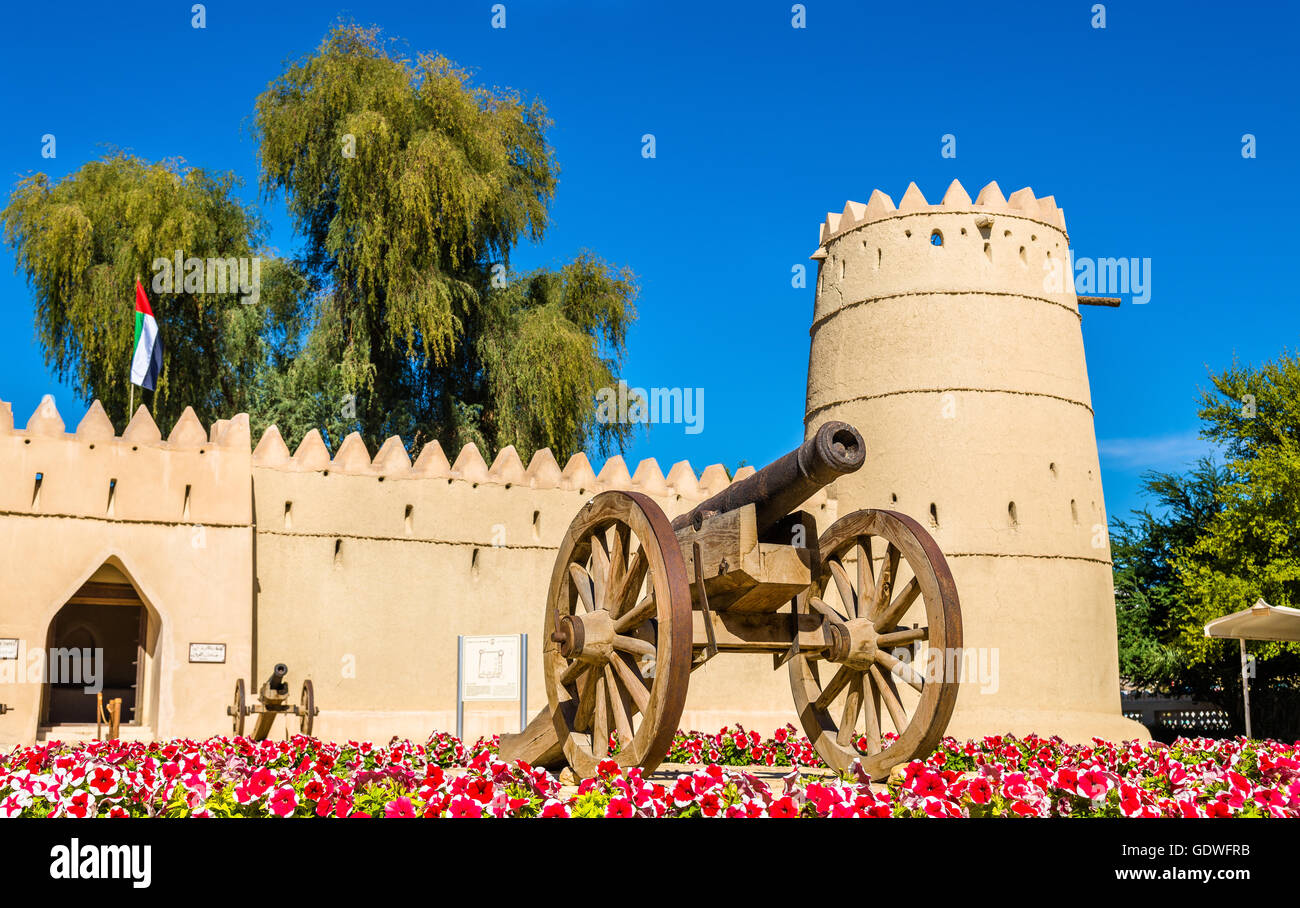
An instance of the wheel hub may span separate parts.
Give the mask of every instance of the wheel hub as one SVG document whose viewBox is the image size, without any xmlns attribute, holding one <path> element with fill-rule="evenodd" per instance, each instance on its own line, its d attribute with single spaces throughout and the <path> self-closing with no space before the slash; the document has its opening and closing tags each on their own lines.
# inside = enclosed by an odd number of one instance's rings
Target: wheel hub
<svg viewBox="0 0 1300 908">
<path fill-rule="evenodd" d="M 558 644 L 560 654 L 567 659 L 578 659 L 588 662 L 608 662 L 613 653 L 614 621 L 608 611 L 599 610 L 585 615 L 568 615 L 561 618 L 557 630 L 551 634 L 551 640 Z"/>
<path fill-rule="evenodd" d="M 873 662 L 876 655 L 878 634 L 873 623 L 867 618 L 855 618 L 840 624 L 831 624 L 830 629 L 830 645 L 828 655 L 829 661 L 846 665 L 851 668 L 865 671 Z"/>
</svg>

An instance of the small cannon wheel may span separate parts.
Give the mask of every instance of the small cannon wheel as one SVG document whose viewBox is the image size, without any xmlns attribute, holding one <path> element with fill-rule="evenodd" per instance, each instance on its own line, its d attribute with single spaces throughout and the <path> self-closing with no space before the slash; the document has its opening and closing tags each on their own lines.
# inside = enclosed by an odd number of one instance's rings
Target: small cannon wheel
<svg viewBox="0 0 1300 908">
<path fill-rule="evenodd" d="M 931 536 L 914 520 L 898 512 L 870 509 L 853 512 L 836 521 L 818 540 L 822 566 L 806 595 L 799 599 L 799 609 L 821 612 L 830 623 L 827 651 L 794 656 L 788 665 L 795 702 L 804 729 L 822 759 L 835 770 L 844 771 L 857 759 L 872 778 L 885 779 L 893 766 L 931 753 L 941 740 L 957 700 L 962 634 L 959 600 L 948 564 Z M 882 735 L 882 720 L 888 720 L 898 738 L 887 744 Z"/>
<path fill-rule="evenodd" d="M 236 737 L 244 736 L 246 708 L 244 680 L 240 678 L 236 682 L 232 707 L 228 707 L 228 714 L 233 717 L 232 726 L 232 735 Z"/>
<path fill-rule="evenodd" d="M 312 680 L 308 679 L 304 681 L 300 698 L 300 733 L 305 736 L 311 736 L 314 717 L 316 713 L 314 702 L 314 688 Z"/>
<path fill-rule="evenodd" d="M 584 779 L 595 775 L 600 761 L 613 758 L 620 766 L 654 769 L 666 756 L 684 707 L 692 659 L 692 603 L 684 559 L 666 516 L 650 498 L 635 492 L 608 491 L 595 496 L 575 516 L 559 550 L 550 585 L 545 619 L 544 676 L 552 718 L 568 764 Z M 618 751 L 610 754 L 611 733 L 617 733 Z"/>
</svg>

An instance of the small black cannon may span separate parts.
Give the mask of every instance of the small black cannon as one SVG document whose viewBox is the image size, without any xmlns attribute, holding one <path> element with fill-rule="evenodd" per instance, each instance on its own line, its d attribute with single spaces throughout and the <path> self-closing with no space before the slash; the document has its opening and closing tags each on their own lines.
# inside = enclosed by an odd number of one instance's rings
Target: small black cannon
<svg viewBox="0 0 1300 908">
<path fill-rule="evenodd" d="M 234 736 L 244 736 L 246 716 L 255 713 L 258 717 L 251 736 L 255 740 L 264 740 L 269 736 L 276 715 L 284 713 L 299 716 L 300 734 L 311 736 L 314 717 L 321 711 L 315 706 L 313 682 L 309 679 L 304 681 L 298 705 L 289 703 L 289 685 L 285 680 L 289 668 L 283 663 L 277 663 L 268 679 L 261 686 L 258 693 L 258 702 L 250 705 L 246 704 L 244 680 L 240 677 L 236 684 L 233 704 L 227 707 L 227 714 L 233 717 L 232 730 Z"/>
<path fill-rule="evenodd" d="M 859 760 L 867 774 L 883 779 L 894 765 L 928 754 L 941 738 L 957 698 L 957 678 L 946 670 L 962 642 L 959 602 L 945 559 L 931 537 L 914 519 L 893 511 L 866 509 L 843 515 L 819 538 L 813 515 L 795 509 L 838 477 L 862 468 L 866 451 L 861 433 L 845 422 L 827 422 L 798 448 L 669 522 L 659 505 L 642 493 L 610 490 L 592 497 L 573 519 L 555 561 L 545 614 L 544 672 L 549 705 L 518 735 L 502 735 L 500 756 L 554 768 L 567 763 L 586 779 L 604 758 L 650 771 L 664 759 L 682 716 L 690 673 L 720 653 L 768 654 L 778 668 L 788 663 L 796 713 L 822 759 L 839 771 Z M 941 654 L 939 674 L 913 665 Z"/>
</svg>

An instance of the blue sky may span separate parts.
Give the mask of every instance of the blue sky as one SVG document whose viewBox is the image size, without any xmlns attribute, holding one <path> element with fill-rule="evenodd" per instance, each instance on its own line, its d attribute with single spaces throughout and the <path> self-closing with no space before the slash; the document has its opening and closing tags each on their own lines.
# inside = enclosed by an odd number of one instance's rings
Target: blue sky
<svg viewBox="0 0 1300 908">
<path fill-rule="evenodd" d="M 411 53 L 436 50 L 479 73 L 479 81 L 542 97 L 556 123 L 550 134 L 562 170 L 550 229 L 542 244 L 517 250 L 515 267 L 561 263 L 586 248 L 637 271 L 642 289 L 624 373 L 633 386 L 704 387 L 704 432 L 688 435 L 680 425 L 656 426 L 627 452 L 627 459 L 764 464 L 801 440 L 812 290 L 791 288 L 791 266 L 808 260 L 823 215 L 880 188 L 897 199 L 912 179 L 933 202 L 956 177 L 973 193 L 994 178 L 1007 193 L 1026 184 L 1064 207 L 1075 255 L 1150 258 L 1151 302 L 1085 311 L 1083 323 L 1108 510 L 1117 516 L 1138 505 L 1139 476 L 1145 469 L 1176 469 L 1207 449 L 1197 438 L 1197 391 L 1234 358 L 1258 364 L 1293 346 L 1300 320 L 1293 287 L 1290 222 L 1297 191 L 1296 58 L 1291 52 L 1300 17 L 1291 5 L 1107 3 L 1105 29 L 1092 28 L 1091 2 L 871 4 L 807 2 L 807 28 L 791 28 L 791 2 L 680 4 L 506 1 L 506 29 L 491 29 L 491 3 L 253 3 L 216 1 L 206 4 L 206 29 L 191 28 L 190 2 L 26 4 L 9 9 L 0 44 L 3 116 L 0 169 L 6 188 L 33 170 L 61 177 L 117 145 L 151 160 L 180 155 L 195 165 L 235 171 L 272 225 L 271 244 L 288 253 L 297 245 L 279 200 L 260 201 L 249 120 L 254 99 L 288 59 L 311 51 L 340 14 L 405 39 Z M 47 370 L 33 340 L 30 295 L 7 246 L 0 249 L 0 397 L 12 402 L 20 425 L 47 392 L 74 423 L 83 407 Z M 747 355 L 710 356 L 722 333 L 731 332 Z M 56 135 L 57 159 L 41 158 L 41 136 Z M 957 157 L 940 157 L 942 135 L 956 135 Z M 656 135 L 656 159 L 640 156 L 644 133 Z M 1244 133 L 1256 135 L 1257 158 L 1241 157 Z"/>
</svg>

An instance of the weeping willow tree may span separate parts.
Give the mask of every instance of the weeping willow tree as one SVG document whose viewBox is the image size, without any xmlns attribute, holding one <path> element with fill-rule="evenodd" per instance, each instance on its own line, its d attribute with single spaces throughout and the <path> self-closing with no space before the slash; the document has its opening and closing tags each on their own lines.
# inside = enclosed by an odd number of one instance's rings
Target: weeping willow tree
<svg viewBox="0 0 1300 908">
<path fill-rule="evenodd" d="M 513 443 L 524 457 L 546 445 L 562 456 L 592 446 L 605 450 L 625 439 L 628 426 L 596 422 L 593 400 L 599 388 L 614 385 L 635 298 L 634 276 L 586 253 L 558 270 L 517 275 L 510 271 L 510 253 L 521 242 L 542 239 L 559 172 L 545 134 L 550 123 L 543 105 L 511 91 L 474 86 L 467 72 L 438 55 L 400 56 L 376 30 L 339 24 L 313 54 L 290 65 L 257 100 L 255 117 L 264 193 L 271 198 L 282 192 L 305 246 L 300 264 L 317 292 L 316 331 L 293 371 L 338 377 L 346 398 L 336 409 L 349 413 L 372 446 L 393 433 L 416 445 L 435 438 L 451 451 L 470 440 L 493 449 Z"/>
<path fill-rule="evenodd" d="M 166 351 L 161 376 L 153 393 L 136 391 L 136 403 L 147 402 L 164 433 L 188 404 L 206 421 L 251 408 L 253 390 L 265 380 L 263 370 L 296 341 L 302 321 L 306 283 L 288 263 L 258 253 L 264 231 L 257 216 L 232 195 L 237 185 L 233 175 L 186 167 L 182 161 L 154 163 L 116 152 L 56 182 L 40 172 L 18 183 L 0 214 L 5 240 L 15 250 L 16 270 L 25 274 L 32 291 L 36 337 L 49 367 L 62 380 L 69 381 L 83 399 L 99 398 L 120 428 L 127 418 L 134 333 L 134 283 L 138 275 L 149 293 Z M 227 280 L 224 293 L 210 293 L 205 267 L 203 284 L 186 293 L 182 279 L 171 293 L 154 290 L 157 259 L 172 261 L 178 249 L 185 258 L 212 259 L 246 258 L 260 257 L 260 288 L 256 306 L 243 303 L 248 297 Z"/>
</svg>

